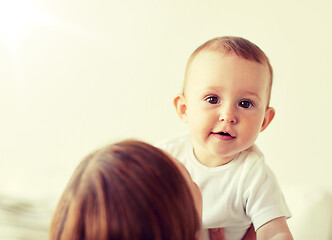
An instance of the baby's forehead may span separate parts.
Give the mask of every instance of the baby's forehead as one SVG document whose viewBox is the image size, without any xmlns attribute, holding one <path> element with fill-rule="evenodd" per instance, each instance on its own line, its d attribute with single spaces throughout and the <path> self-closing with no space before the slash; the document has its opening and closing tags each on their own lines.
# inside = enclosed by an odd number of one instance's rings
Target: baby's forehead
<svg viewBox="0 0 332 240">
<path fill-rule="evenodd" d="M 254 74 L 260 77 L 256 80 L 259 81 L 269 90 L 270 86 L 269 84 L 270 75 L 268 65 L 263 63 L 258 62 L 253 60 L 249 60 L 234 53 L 226 53 L 218 51 L 205 50 L 198 53 L 192 60 L 190 64 L 187 69 L 185 79 L 184 87 L 183 91 L 185 95 L 189 93 L 194 89 L 199 88 L 206 85 L 205 81 L 210 82 L 211 79 L 216 79 L 211 81 L 218 87 L 219 79 L 226 78 L 233 76 L 244 78 L 253 74 Z"/>
<path fill-rule="evenodd" d="M 246 71 L 253 67 L 264 71 L 269 68 L 268 64 L 263 62 L 263 63 L 256 61 L 252 59 L 248 59 L 238 55 L 232 52 L 228 52 L 206 49 L 208 50 L 203 50 L 191 58 L 188 62 L 185 77 L 186 84 L 190 85 L 192 77 L 193 79 L 197 74 L 201 75 L 208 74 L 216 74 L 221 73 L 234 72 L 239 71 L 235 64 L 229 64 L 235 62 L 244 62 L 248 65 L 248 69 L 242 69 L 242 71 Z"/>
</svg>

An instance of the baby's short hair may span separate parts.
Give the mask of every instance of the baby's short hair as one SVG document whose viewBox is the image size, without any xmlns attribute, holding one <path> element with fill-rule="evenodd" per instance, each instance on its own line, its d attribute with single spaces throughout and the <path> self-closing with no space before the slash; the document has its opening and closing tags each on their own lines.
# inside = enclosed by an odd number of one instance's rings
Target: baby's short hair
<svg viewBox="0 0 332 240">
<path fill-rule="evenodd" d="M 186 66 L 185 75 L 185 79 L 183 87 L 183 92 L 184 94 L 185 87 L 187 80 L 189 69 L 193 60 L 200 52 L 205 51 L 215 51 L 220 52 L 226 55 L 233 54 L 245 59 L 267 65 L 269 70 L 270 76 L 270 86 L 269 90 L 268 99 L 270 99 L 272 83 L 273 79 L 273 70 L 269 60 L 265 53 L 256 45 L 248 40 L 240 37 L 227 36 L 220 37 L 214 38 L 206 42 L 197 48 L 192 54 L 189 58 Z"/>
</svg>

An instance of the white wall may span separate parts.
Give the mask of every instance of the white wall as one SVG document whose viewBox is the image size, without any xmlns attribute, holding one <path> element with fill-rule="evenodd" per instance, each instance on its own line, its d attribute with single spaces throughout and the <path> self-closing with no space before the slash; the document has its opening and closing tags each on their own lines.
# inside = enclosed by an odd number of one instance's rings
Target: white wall
<svg viewBox="0 0 332 240">
<path fill-rule="evenodd" d="M 213 37 L 225 35 L 235 35 L 245 37 L 260 46 L 269 56 L 275 71 L 275 80 L 271 104 L 277 109 L 277 114 L 271 126 L 259 137 L 258 144 L 264 152 L 268 162 L 282 184 L 304 182 L 332 189 L 332 158 L 330 154 L 332 131 L 331 83 L 332 29 L 332 2 L 328 0 L 304 1 L 281 0 L 277 1 L 170 0 L 116 1 L 103 0 L 81 1 L 1 0 L 0 11 L 0 193 L 35 198 L 59 195 L 77 163 L 88 153 L 98 147 L 115 140 L 132 137 L 154 142 L 184 130 L 186 126 L 179 120 L 172 106 L 172 97 L 180 90 L 186 60 L 197 46 Z"/>
</svg>

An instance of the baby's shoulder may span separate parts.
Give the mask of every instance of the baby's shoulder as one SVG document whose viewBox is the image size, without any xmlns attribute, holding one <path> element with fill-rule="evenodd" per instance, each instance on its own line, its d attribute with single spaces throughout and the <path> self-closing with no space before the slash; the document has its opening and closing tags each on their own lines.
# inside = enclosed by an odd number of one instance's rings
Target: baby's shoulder
<svg viewBox="0 0 332 240">
<path fill-rule="evenodd" d="M 264 160 L 264 156 L 263 154 L 257 146 L 258 145 L 254 145 L 252 146 L 248 149 L 246 150 L 247 152 L 247 158 L 249 158 L 255 160 Z"/>
<path fill-rule="evenodd" d="M 163 140 L 155 144 L 155 146 L 164 150 L 170 153 L 174 156 L 178 155 L 181 152 L 185 151 L 185 149 L 192 148 L 192 143 L 191 138 L 189 132 L 186 132 Z"/>
<path fill-rule="evenodd" d="M 246 167 L 247 168 L 252 168 L 265 165 L 264 155 L 263 154 L 256 145 L 253 145 L 242 153 L 242 162 Z"/>
</svg>

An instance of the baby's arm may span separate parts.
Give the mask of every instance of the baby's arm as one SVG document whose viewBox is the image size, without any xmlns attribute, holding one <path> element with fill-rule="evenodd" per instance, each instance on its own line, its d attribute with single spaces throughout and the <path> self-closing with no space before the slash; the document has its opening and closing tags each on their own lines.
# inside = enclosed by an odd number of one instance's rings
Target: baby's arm
<svg viewBox="0 0 332 240">
<path fill-rule="evenodd" d="M 209 235 L 211 240 L 226 240 L 225 237 L 224 233 L 224 229 L 222 228 L 212 228 L 214 229 L 209 229 Z"/>
<path fill-rule="evenodd" d="M 274 219 L 261 226 L 257 231 L 257 239 L 260 240 L 293 240 L 293 238 L 288 227 L 285 217 L 281 217 Z"/>
<path fill-rule="evenodd" d="M 211 240 L 225 240 L 224 231 L 224 229 L 222 228 L 215 228 L 213 229 L 209 229 L 209 235 Z M 245 235 L 242 239 L 243 240 L 256 240 L 256 233 L 252 224 L 249 229 L 247 231 Z"/>
<path fill-rule="evenodd" d="M 245 235 L 242 239 L 243 240 L 256 240 L 256 233 L 252 224 L 249 229 L 247 231 Z"/>
</svg>

